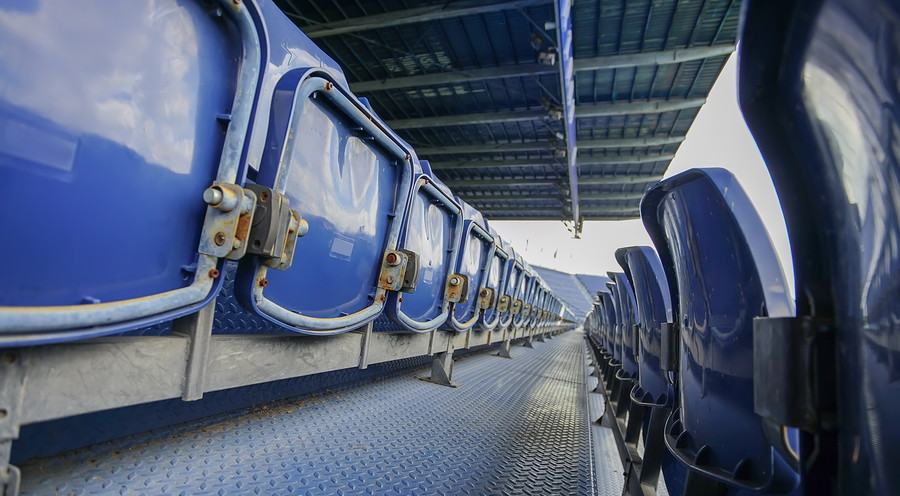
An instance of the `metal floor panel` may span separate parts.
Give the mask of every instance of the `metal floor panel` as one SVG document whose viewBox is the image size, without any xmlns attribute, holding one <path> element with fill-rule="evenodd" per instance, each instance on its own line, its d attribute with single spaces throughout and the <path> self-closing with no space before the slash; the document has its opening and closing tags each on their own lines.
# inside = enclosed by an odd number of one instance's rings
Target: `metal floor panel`
<svg viewBox="0 0 900 496">
<path fill-rule="evenodd" d="M 512 361 L 483 352 L 456 362 L 453 377 L 459 388 L 449 388 L 421 381 L 422 371 L 352 389 L 256 411 L 193 429 L 180 429 L 173 434 L 137 437 L 27 464 L 23 468 L 23 495 L 79 494 L 309 494 L 360 494 L 583 495 L 596 494 L 586 393 L 583 332 L 569 332 L 529 348 L 514 346 Z"/>
</svg>

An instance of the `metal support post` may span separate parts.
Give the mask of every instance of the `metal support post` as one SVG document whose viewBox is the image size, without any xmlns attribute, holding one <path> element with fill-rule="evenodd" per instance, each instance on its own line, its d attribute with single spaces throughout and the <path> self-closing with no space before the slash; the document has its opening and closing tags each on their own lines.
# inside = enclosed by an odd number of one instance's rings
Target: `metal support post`
<svg viewBox="0 0 900 496">
<path fill-rule="evenodd" d="M 454 340 L 449 338 L 446 352 L 437 353 L 433 360 L 431 374 L 427 381 L 444 386 L 456 387 L 452 380 Z"/>
<path fill-rule="evenodd" d="M 25 377 L 22 354 L 16 351 L 4 351 L 0 356 L 0 496 L 16 496 L 19 490 L 21 475 L 19 469 L 9 463 L 10 459 L 12 443 L 19 435 L 19 418 L 24 395 Z"/>
<path fill-rule="evenodd" d="M 369 345 L 371 340 L 374 324 L 373 322 L 369 322 L 359 331 L 362 335 L 360 359 L 358 367 L 361 370 L 367 369 L 369 362 Z"/>
<path fill-rule="evenodd" d="M 193 401 L 201 399 L 205 388 L 209 356 L 209 348 L 215 311 L 215 299 L 206 306 L 197 312 L 174 320 L 172 324 L 172 334 L 179 334 L 187 337 L 189 341 L 186 363 L 184 386 L 182 397 L 183 401 Z"/>
<path fill-rule="evenodd" d="M 499 357 L 512 359 L 511 352 L 511 339 L 510 334 L 508 328 L 503 330 L 504 336 L 503 342 L 500 345 L 498 355 Z"/>
</svg>

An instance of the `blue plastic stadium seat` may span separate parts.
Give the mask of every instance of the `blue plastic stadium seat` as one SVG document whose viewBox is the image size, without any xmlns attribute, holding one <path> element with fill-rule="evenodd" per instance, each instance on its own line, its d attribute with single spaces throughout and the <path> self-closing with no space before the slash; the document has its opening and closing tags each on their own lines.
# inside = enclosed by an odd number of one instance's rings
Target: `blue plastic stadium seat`
<svg viewBox="0 0 900 496">
<path fill-rule="evenodd" d="M 499 309 L 501 313 L 499 325 L 501 329 L 506 329 L 512 324 L 515 316 L 515 312 L 521 305 L 517 300 L 521 293 L 524 280 L 524 268 L 522 258 L 510 247 L 510 256 L 509 269 L 505 291 L 501 297 L 500 307 Z"/>
<path fill-rule="evenodd" d="M 418 259 L 418 276 L 414 291 L 407 293 L 394 292 L 389 296 L 386 306 L 386 316 L 389 320 L 382 318 L 377 321 L 374 330 L 382 332 L 395 332 L 399 331 L 426 332 L 436 329 L 446 321 L 450 312 L 450 296 L 455 290 L 447 288 L 451 280 L 456 280 L 457 255 L 463 232 L 462 208 L 455 200 L 449 189 L 433 175 L 425 162 L 423 167 L 418 168 L 407 219 L 400 236 L 400 248 L 414 252 Z M 459 297 L 464 284 L 458 284 L 455 295 Z"/>
<path fill-rule="evenodd" d="M 631 284 L 625 274 L 620 272 L 609 272 L 608 276 L 616 283 L 614 292 L 618 316 L 616 330 L 616 345 L 618 349 L 618 359 L 621 364 L 621 369 L 616 376 L 621 379 L 637 379 L 638 371 L 638 366 L 635 354 L 634 326 L 638 324 L 634 294 Z"/>
<path fill-rule="evenodd" d="M 830 338 L 837 350 L 815 377 L 798 377 L 798 383 L 821 382 L 824 390 L 813 405 L 812 432 L 801 445 L 801 459 L 809 475 L 804 484 L 818 494 L 900 494 L 900 311 L 900 154 L 897 135 L 900 122 L 900 91 L 897 84 L 900 67 L 900 5 L 892 0 L 857 2 L 819 0 L 772 3 L 757 1 L 748 3 L 739 67 L 741 104 L 750 127 L 764 157 L 783 207 L 793 254 L 799 316 L 829 329 L 821 335 L 825 344 Z M 836 417 L 840 425 L 829 428 Z M 836 377 L 829 383 L 829 371 Z"/>
<path fill-rule="evenodd" d="M 495 246 L 490 259 L 485 280 L 485 286 L 490 292 L 489 296 L 491 300 L 487 308 L 482 312 L 476 329 L 491 331 L 496 328 L 500 321 L 499 303 L 505 288 L 509 271 L 511 258 L 509 244 L 502 240 L 488 224 L 488 231 L 494 239 Z"/>
<path fill-rule="evenodd" d="M 282 193 L 308 224 L 308 232 L 297 240 L 293 266 L 285 270 L 274 270 L 259 257 L 241 260 L 234 294 L 249 310 L 288 330 L 309 334 L 330 334 L 354 329 L 376 318 L 383 311 L 387 294 L 397 294 L 387 288 L 380 279 L 387 253 L 398 249 L 403 221 L 407 218 L 414 175 L 414 155 L 409 147 L 391 132 L 361 103 L 339 85 L 313 71 L 298 68 L 280 77 L 273 93 L 265 149 L 257 178 L 258 184 Z M 321 139 L 309 140 L 310 133 L 315 133 Z M 267 208 L 276 209 L 274 202 Z"/>
<path fill-rule="evenodd" d="M 457 202 L 461 205 L 464 219 L 463 232 L 458 250 L 457 260 L 458 274 L 468 278 L 467 289 L 464 300 L 453 304 L 452 311 L 448 320 L 443 327 L 458 331 L 465 331 L 475 326 L 482 314 L 482 310 L 491 306 L 493 290 L 485 290 L 496 244 L 493 236 L 489 231 L 485 220 L 480 212 L 470 205 L 457 197 Z"/>
<path fill-rule="evenodd" d="M 614 291 L 614 283 L 607 283 L 610 292 L 601 294 L 601 301 L 603 302 L 604 314 L 604 330 L 606 349 L 610 356 L 612 361 L 617 364 L 620 362 L 616 355 L 617 350 L 615 329 L 617 324 L 617 316 L 613 291 Z"/>
<path fill-rule="evenodd" d="M 528 263 L 523 260 L 523 270 L 519 286 L 519 290 L 516 295 L 514 308 L 513 325 L 518 328 L 524 328 L 527 322 L 527 314 L 529 313 L 532 302 L 536 282 L 535 273 Z"/>
<path fill-rule="evenodd" d="M 642 219 L 659 252 L 669 279 L 675 283 L 680 313 L 676 320 L 680 332 L 679 401 L 666 426 L 666 443 L 672 453 L 695 471 L 735 487 L 750 490 L 762 490 L 769 494 L 786 493 L 795 489 L 799 477 L 782 456 L 783 437 L 767 435 L 767 427 L 754 411 L 753 378 L 753 318 L 759 316 L 791 316 L 792 308 L 779 262 L 761 220 L 732 174 L 722 169 L 694 169 L 663 181 L 649 190 L 642 202 Z"/>
<path fill-rule="evenodd" d="M 636 307 L 640 322 L 638 363 L 639 371 L 639 380 L 632 391 L 632 400 L 647 405 L 664 405 L 672 401 L 669 381 L 661 367 L 661 326 L 672 321 L 672 307 L 670 293 L 665 274 L 659 257 L 652 248 L 644 246 L 620 248 L 616 252 L 616 258 L 625 271 L 634 289 Z"/>
</svg>

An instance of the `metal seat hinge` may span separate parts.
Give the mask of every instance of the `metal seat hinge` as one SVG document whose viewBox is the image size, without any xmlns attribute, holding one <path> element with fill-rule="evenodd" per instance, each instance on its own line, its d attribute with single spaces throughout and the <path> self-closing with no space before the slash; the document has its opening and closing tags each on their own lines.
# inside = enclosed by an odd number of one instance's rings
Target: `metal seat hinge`
<svg viewBox="0 0 900 496">
<path fill-rule="evenodd" d="M 256 206 L 257 198 L 255 193 L 234 184 L 216 181 L 203 192 L 203 200 L 208 206 L 206 212 L 198 251 L 203 254 L 222 258 L 239 259 L 246 253 L 248 237 Z"/>
<path fill-rule="evenodd" d="M 506 312 L 510 310 L 511 295 L 505 294 L 500 296 L 498 304 L 498 312 Z"/>
<path fill-rule="evenodd" d="M 469 276 L 458 274 L 452 274 L 448 277 L 446 287 L 445 298 L 448 302 L 459 303 L 464 303 L 468 300 L 468 296 L 470 280 Z"/>
<path fill-rule="evenodd" d="M 404 250 L 387 250 L 383 257 L 381 270 L 377 284 L 379 288 L 391 291 L 400 291 L 404 286 L 404 277 L 407 271 L 407 266 L 409 263 L 409 256 Z"/>
<path fill-rule="evenodd" d="M 298 238 L 307 234 L 309 226 L 298 211 L 290 209 L 290 200 L 282 194 L 270 188 L 254 184 L 247 184 L 246 189 L 254 193 L 257 199 L 248 240 L 247 253 L 259 256 L 263 259 L 263 265 L 279 270 L 286 270 L 291 267 Z"/>
<path fill-rule="evenodd" d="M 517 299 L 513 304 L 511 313 L 514 314 L 518 314 L 522 312 L 524 302 L 520 299 Z"/>
<path fill-rule="evenodd" d="M 494 302 L 495 290 L 491 288 L 482 288 L 479 294 L 479 309 L 485 310 L 489 309 L 493 306 Z"/>
</svg>

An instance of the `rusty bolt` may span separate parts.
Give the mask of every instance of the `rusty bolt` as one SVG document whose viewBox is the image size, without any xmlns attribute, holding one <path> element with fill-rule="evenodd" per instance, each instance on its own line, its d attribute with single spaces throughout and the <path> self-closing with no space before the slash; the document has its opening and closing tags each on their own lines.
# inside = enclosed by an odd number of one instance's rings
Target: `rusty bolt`
<svg viewBox="0 0 900 496">
<path fill-rule="evenodd" d="M 330 91 L 332 90 L 334 86 L 333 83 L 329 82 L 326 82 L 325 87 L 324 87 L 326 91 Z"/>
<path fill-rule="evenodd" d="M 399 302 L 403 302 L 404 301 L 403 297 L 399 297 Z"/>
<path fill-rule="evenodd" d="M 457 294 L 455 293 L 450 293 L 449 298 L 451 299 L 455 299 L 457 298 Z"/>
<path fill-rule="evenodd" d="M 405 157 L 405 158 L 407 161 L 411 160 L 411 155 L 409 154 L 408 153 Z"/>
<path fill-rule="evenodd" d="M 460 284 L 460 280 L 457 276 L 453 276 L 450 280 L 451 285 L 458 285 Z"/>
<path fill-rule="evenodd" d="M 395 253 L 388 253 L 385 259 L 385 262 L 390 266 L 397 266 L 400 262 L 398 255 Z"/>
<path fill-rule="evenodd" d="M 218 231 L 214 236 L 214 243 L 218 246 L 222 246 L 225 244 L 227 236 L 224 232 Z"/>
<path fill-rule="evenodd" d="M 269 193 L 265 191 L 262 191 L 260 195 L 260 200 L 264 202 L 268 201 L 269 199 Z"/>
<path fill-rule="evenodd" d="M 213 268 L 208 271 L 208 276 L 213 279 L 214 279 L 218 278 L 220 274 L 219 270 Z"/>
<path fill-rule="evenodd" d="M 382 295 L 379 297 L 379 301 L 383 302 L 386 301 L 386 297 L 385 295 Z"/>
<path fill-rule="evenodd" d="M 482 289 L 481 293 L 480 291 L 480 296 L 482 297 L 486 297 L 488 294 L 488 290 L 486 289 Z"/>
<path fill-rule="evenodd" d="M 393 276 L 389 275 L 385 279 L 388 284 L 393 284 L 395 280 L 395 279 Z"/>
<path fill-rule="evenodd" d="M 224 195 L 221 189 L 215 185 L 204 190 L 203 195 L 203 199 L 207 204 L 211 206 L 215 206 L 221 203 L 224 199 Z"/>
<path fill-rule="evenodd" d="M 235 250 L 240 250 L 243 245 L 242 241 L 238 238 L 234 238 L 233 242 L 232 247 Z"/>
<path fill-rule="evenodd" d="M 258 282 L 261 287 L 266 287 L 268 284 L 268 280 L 265 278 L 260 278 Z"/>
<path fill-rule="evenodd" d="M 298 237 L 302 237 L 306 235 L 308 233 L 309 229 L 309 225 L 307 221 L 306 220 L 301 218 L 298 223 L 298 228 L 297 235 Z"/>
</svg>

